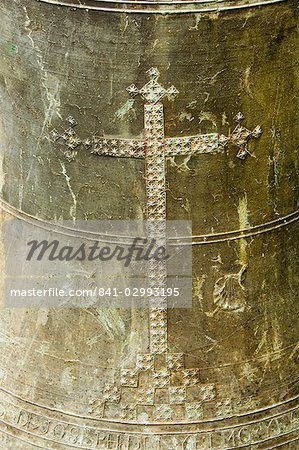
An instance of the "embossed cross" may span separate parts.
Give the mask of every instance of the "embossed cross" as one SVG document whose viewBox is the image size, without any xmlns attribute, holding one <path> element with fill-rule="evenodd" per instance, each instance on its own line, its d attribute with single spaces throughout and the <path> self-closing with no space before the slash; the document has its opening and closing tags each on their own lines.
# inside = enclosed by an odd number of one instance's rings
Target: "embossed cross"
<svg viewBox="0 0 299 450">
<path fill-rule="evenodd" d="M 178 90 L 173 86 L 166 89 L 158 82 L 159 71 L 153 67 L 147 71 L 150 79 L 140 90 L 134 83 L 126 89 L 133 98 L 140 94 L 146 102 L 144 106 L 144 125 L 145 131 L 143 139 L 123 139 L 115 138 L 111 139 L 93 136 L 83 141 L 79 137 L 74 129 L 78 122 L 72 117 L 68 117 L 69 127 L 61 134 L 56 130 L 51 131 L 52 141 L 63 141 L 67 147 L 65 155 L 70 161 L 75 157 L 78 147 L 83 144 L 91 153 L 102 156 L 133 158 L 142 158 L 146 160 L 145 170 L 147 209 L 147 219 L 157 221 L 166 219 L 166 206 L 165 161 L 166 157 L 181 155 L 188 156 L 203 154 L 213 154 L 223 151 L 228 141 L 239 148 L 237 158 L 244 159 L 249 153 L 248 146 L 250 139 L 259 137 L 262 132 L 260 125 L 251 131 L 240 124 L 245 118 L 241 112 L 235 117 L 236 127 L 228 137 L 215 133 L 175 138 L 165 138 L 163 105 L 161 101 L 164 97 L 172 99 L 178 94 Z M 167 341 L 164 331 L 167 321 L 165 317 L 165 313 L 161 311 L 153 311 L 152 317 L 151 348 L 156 351 L 161 352 L 166 351 Z M 161 281 L 163 278 L 162 272 L 166 270 L 160 265 L 159 272 Z"/>
<path fill-rule="evenodd" d="M 147 221 L 160 222 L 161 226 L 158 231 L 160 237 L 166 218 L 166 169 L 165 165 L 166 157 L 181 155 L 189 156 L 222 152 L 229 141 L 239 147 L 238 157 L 242 159 L 247 155 L 249 140 L 253 137 L 257 138 L 262 133 L 259 126 L 252 132 L 240 125 L 244 117 L 240 114 L 235 118 L 238 124 L 229 137 L 215 133 L 175 138 L 165 138 L 163 105 L 161 101 L 165 97 L 172 99 L 179 93 L 173 85 L 166 89 L 158 83 L 159 73 L 156 68 L 151 68 L 148 72 L 150 79 L 140 90 L 133 83 L 127 89 L 132 98 L 140 94 L 145 101 L 144 110 L 144 139 L 99 138 L 94 136 L 82 141 L 73 128 L 78 124 L 72 117 L 68 117 L 69 127 L 61 134 L 52 129 L 51 136 L 54 141 L 62 141 L 67 145 L 66 158 L 73 160 L 79 146 L 83 144 L 85 148 L 95 155 L 115 157 L 138 158 L 145 159 L 146 198 L 147 204 L 146 215 Z M 198 419 L 202 417 L 202 403 L 215 398 L 215 388 L 212 384 L 202 385 L 199 378 L 199 369 L 186 369 L 184 359 L 184 355 L 180 353 L 170 353 L 168 349 L 167 304 L 164 298 L 150 300 L 149 323 L 150 353 L 138 355 L 135 369 L 121 369 L 119 386 L 106 386 L 104 396 L 107 403 L 119 403 L 126 394 L 125 389 L 130 390 L 131 402 L 142 405 L 156 405 L 153 414 L 162 419 L 172 419 L 177 406 L 184 404 L 187 419 Z M 166 269 L 164 264 L 152 264 L 150 276 L 155 286 L 163 287 L 166 277 Z M 167 389 L 168 403 L 162 403 L 157 400 L 158 389 Z M 196 401 L 188 403 L 188 388 L 193 392 L 197 385 Z M 143 372 L 147 374 L 147 380 L 144 387 L 140 386 L 140 378 Z M 124 405 L 126 411 L 133 412 L 130 403 Z"/>
<path fill-rule="evenodd" d="M 51 130 L 51 136 L 54 141 L 63 140 L 67 147 L 66 157 L 70 160 L 75 156 L 77 147 L 82 144 L 94 154 L 102 156 L 136 158 L 144 158 L 146 162 L 145 169 L 147 209 L 146 209 L 147 221 L 166 221 L 166 189 L 165 176 L 166 172 L 165 163 L 166 157 L 180 155 L 192 156 L 207 153 L 212 154 L 223 151 L 228 139 L 223 135 L 215 133 L 176 138 L 165 138 L 163 105 L 161 101 L 165 96 L 172 100 L 178 94 L 178 90 L 173 86 L 166 89 L 158 83 L 159 73 L 156 68 L 151 68 L 147 72 L 151 80 L 140 89 L 133 84 L 126 89 L 133 98 L 140 94 L 146 102 L 144 106 L 144 139 L 110 139 L 94 137 L 89 138 L 82 142 L 73 128 L 78 124 L 72 116 L 67 119 L 70 125 L 61 135 L 55 130 Z M 150 308 L 150 340 L 151 352 L 160 353 L 167 351 L 167 309 L 161 298 L 160 308 Z M 157 287 L 158 277 L 162 288 L 165 275 L 165 268 L 161 263 L 159 268 L 154 266 L 152 270 L 156 272 L 155 282 Z"/>
</svg>

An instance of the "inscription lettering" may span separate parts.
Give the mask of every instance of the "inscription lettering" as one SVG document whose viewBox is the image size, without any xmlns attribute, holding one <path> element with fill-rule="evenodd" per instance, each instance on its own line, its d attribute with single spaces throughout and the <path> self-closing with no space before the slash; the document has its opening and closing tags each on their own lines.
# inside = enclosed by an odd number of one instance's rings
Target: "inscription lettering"
<svg viewBox="0 0 299 450">
<path fill-rule="evenodd" d="M 14 426 L 34 436 L 43 438 L 45 436 L 55 442 L 79 446 L 84 449 L 124 450 L 128 448 L 135 450 L 162 450 L 174 448 L 185 450 L 223 450 L 223 448 L 257 444 L 261 441 L 278 437 L 292 432 L 298 429 L 299 421 L 298 409 L 287 412 L 272 418 L 264 419 L 258 422 L 245 425 L 240 425 L 225 429 L 192 434 L 156 435 L 152 436 L 132 435 L 123 433 L 102 431 L 98 429 L 76 425 L 72 423 L 62 423 L 57 420 L 51 420 L 44 416 L 20 408 L 8 402 L 3 402 L 0 407 L 2 422 L 7 425 Z"/>
</svg>

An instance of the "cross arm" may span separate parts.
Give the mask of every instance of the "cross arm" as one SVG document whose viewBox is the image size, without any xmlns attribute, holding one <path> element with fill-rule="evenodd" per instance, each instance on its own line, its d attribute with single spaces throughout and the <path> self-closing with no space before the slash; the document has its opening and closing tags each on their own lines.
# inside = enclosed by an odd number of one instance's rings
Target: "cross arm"
<svg viewBox="0 0 299 450">
<path fill-rule="evenodd" d="M 66 146 L 66 151 L 64 152 L 69 161 L 73 160 L 77 153 L 78 149 L 82 146 L 89 150 L 92 154 L 118 157 L 139 158 L 145 158 L 145 144 L 143 140 L 139 139 L 127 139 L 103 137 L 99 137 L 93 136 L 84 140 L 82 140 L 76 132 L 75 128 L 79 123 L 70 115 L 66 120 L 69 126 L 61 133 L 54 129 L 50 130 L 50 139 L 54 142 L 60 142 Z"/>
<path fill-rule="evenodd" d="M 105 138 L 101 138 L 93 137 L 90 139 L 86 139 L 83 143 L 86 148 L 89 149 L 92 154 L 99 155 L 117 157 L 131 158 L 135 158 L 139 159 L 145 157 L 145 143 L 141 140 L 124 139 L 112 138 L 113 139 Z"/>
<path fill-rule="evenodd" d="M 165 139 L 165 156 L 188 155 L 196 155 L 205 153 L 210 154 L 208 153 L 214 154 L 222 151 L 229 140 L 224 135 L 220 135 L 217 133 L 210 133 L 212 134 L 207 134 L 191 136 L 176 138 L 169 138 Z"/>
</svg>

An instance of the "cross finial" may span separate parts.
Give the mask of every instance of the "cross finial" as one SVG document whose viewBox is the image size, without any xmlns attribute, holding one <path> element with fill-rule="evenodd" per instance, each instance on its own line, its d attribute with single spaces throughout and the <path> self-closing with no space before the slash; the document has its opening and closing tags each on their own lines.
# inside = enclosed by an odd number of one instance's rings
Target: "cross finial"
<svg viewBox="0 0 299 450">
<path fill-rule="evenodd" d="M 236 126 L 230 136 L 229 141 L 233 144 L 237 146 L 239 150 L 237 156 L 240 159 L 244 159 L 251 154 L 249 150 L 249 144 L 251 139 L 258 139 L 262 134 L 262 130 L 261 126 L 256 126 L 252 131 L 242 125 L 242 124 L 245 119 L 245 117 L 242 112 L 239 112 L 234 119 Z"/>
<path fill-rule="evenodd" d="M 153 104 L 159 102 L 162 98 L 166 96 L 170 99 L 172 99 L 177 95 L 179 91 L 173 85 L 166 89 L 158 83 L 158 79 L 160 74 L 157 68 L 152 67 L 146 72 L 149 76 L 151 80 L 140 89 L 139 90 L 135 84 L 130 85 L 127 90 L 132 97 L 136 97 L 139 93 L 148 103 Z"/>
</svg>

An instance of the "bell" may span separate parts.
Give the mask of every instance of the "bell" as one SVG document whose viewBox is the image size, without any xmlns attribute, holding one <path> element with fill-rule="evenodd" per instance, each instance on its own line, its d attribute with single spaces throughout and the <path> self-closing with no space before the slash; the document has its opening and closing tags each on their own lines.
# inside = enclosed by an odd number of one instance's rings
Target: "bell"
<svg viewBox="0 0 299 450">
<path fill-rule="evenodd" d="M 61 236 L 70 236 L 72 228 L 64 223 L 103 221 L 186 221 L 192 225 L 192 305 L 171 307 L 158 299 L 145 308 L 88 306 L 58 308 L 40 300 L 39 306 L 19 298 L 18 307 L 7 303 L 6 279 L 16 263 L 20 283 L 30 283 L 30 265 L 17 256 L 5 267 L 2 261 L 1 357 L 0 362 L 0 447 L 4 449 L 93 449 L 152 450 L 297 449 L 299 445 L 298 386 L 298 191 L 299 89 L 298 66 L 298 4 L 292 0 L 154 0 L 1 0 L 0 10 L 1 36 L 0 93 L 1 194 L 2 220 L 10 230 L 17 221 L 20 230 L 12 241 L 3 237 L 2 256 L 12 249 L 17 253 L 27 225 L 33 233 L 56 226 Z M 167 267 L 162 261 L 151 264 L 151 282 L 164 290 Z M 65 272 L 54 275 L 68 281 L 72 263 L 64 262 Z M 114 287 L 109 285 L 110 291 L 101 291 L 102 298 L 109 300 Z M 43 260 L 40 265 L 40 284 L 48 282 L 43 273 Z M 133 291 L 124 286 L 129 301 L 134 300 Z M 82 273 L 87 269 L 87 261 L 81 261 Z"/>
</svg>

